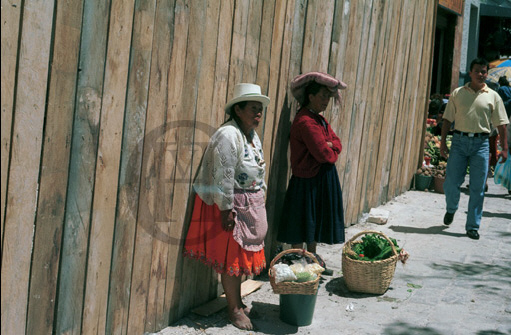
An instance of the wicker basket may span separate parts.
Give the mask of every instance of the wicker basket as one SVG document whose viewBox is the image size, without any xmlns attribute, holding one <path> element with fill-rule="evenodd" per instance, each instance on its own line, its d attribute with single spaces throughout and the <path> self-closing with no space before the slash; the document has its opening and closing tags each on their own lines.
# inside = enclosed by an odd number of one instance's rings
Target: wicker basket
<svg viewBox="0 0 511 335">
<path fill-rule="evenodd" d="M 271 261 L 268 274 L 269 274 L 269 280 L 275 294 L 292 294 L 313 295 L 317 293 L 320 278 L 319 274 L 315 280 L 304 282 L 283 282 L 275 283 L 275 275 L 273 270 L 273 266 L 278 263 L 278 260 L 282 257 L 287 254 L 293 253 L 300 254 L 304 255 L 308 257 L 318 264 L 319 263 L 315 256 L 311 253 L 305 250 L 301 249 L 289 249 L 280 253 Z"/>
<path fill-rule="evenodd" d="M 386 235 L 380 232 L 368 230 L 359 233 L 354 236 L 348 241 L 344 245 L 342 253 L 342 270 L 345 282 L 350 291 L 374 294 L 382 294 L 386 292 L 393 278 L 398 257 L 398 254 L 394 245 Z M 360 235 L 377 234 L 385 238 L 391 244 L 394 255 L 386 259 L 371 262 L 369 261 L 356 260 L 349 257 L 350 254 L 355 254 L 352 248 L 353 244 L 361 243 L 361 241 L 354 242 Z"/>
</svg>

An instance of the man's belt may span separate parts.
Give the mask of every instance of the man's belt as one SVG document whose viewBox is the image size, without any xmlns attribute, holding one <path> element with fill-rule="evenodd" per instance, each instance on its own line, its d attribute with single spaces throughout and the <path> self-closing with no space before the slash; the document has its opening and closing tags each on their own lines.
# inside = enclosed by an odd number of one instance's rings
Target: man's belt
<svg viewBox="0 0 511 335">
<path fill-rule="evenodd" d="M 454 133 L 459 134 L 463 136 L 470 137 L 489 137 L 489 133 L 474 133 L 464 132 L 456 130 L 454 130 Z"/>
</svg>

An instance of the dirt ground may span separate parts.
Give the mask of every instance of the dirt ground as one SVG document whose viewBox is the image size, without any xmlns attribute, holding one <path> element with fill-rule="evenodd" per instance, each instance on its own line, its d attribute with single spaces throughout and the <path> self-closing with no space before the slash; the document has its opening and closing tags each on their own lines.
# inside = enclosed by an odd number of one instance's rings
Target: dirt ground
<svg viewBox="0 0 511 335">
<path fill-rule="evenodd" d="M 252 320 L 256 329 L 252 331 L 240 331 L 228 322 L 226 308 L 208 317 L 202 317 L 192 313 L 158 333 L 162 335 L 191 334 L 359 334 L 511 334 L 511 251 L 509 239 L 511 235 L 511 198 L 504 188 L 490 180 L 490 189 L 486 195 L 479 242 L 469 239 L 465 234 L 464 226 L 469 193 L 465 187 L 461 195 L 460 207 L 451 226 L 443 226 L 442 220 L 445 209 L 444 195 L 430 192 L 410 191 L 377 208 L 389 211 L 389 220 L 384 226 L 366 222 L 367 217 L 362 218 L 359 223 L 346 229 L 347 240 L 362 230 L 378 230 L 397 240 L 398 244 L 411 254 L 406 265 L 397 264 L 394 277 L 387 292 L 382 295 L 371 295 L 347 291 L 341 269 L 341 255 L 342 245 L 318 245 L 318 252 L 334 272 L 332 276 L 322 276 L 311 325 L 299 327 L 285 323 L 280 318 L 279 295 L 273 293 L 266 274 L 254 279 L 262 282 L 262 287 L 244 298 L 244 302 L 258 314 Z"/>
</svg>

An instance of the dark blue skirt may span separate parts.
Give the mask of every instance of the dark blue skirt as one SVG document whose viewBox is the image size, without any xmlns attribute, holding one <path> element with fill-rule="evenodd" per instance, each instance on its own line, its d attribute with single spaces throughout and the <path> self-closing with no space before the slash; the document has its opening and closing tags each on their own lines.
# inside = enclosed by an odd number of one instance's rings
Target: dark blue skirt
<svg viewBox="0 0 511 335">
<path fill-rule="evenodd" d="M 334 164 L 323 164 L 318 174 L 311 178 L 300 178 L 292 175 L 286 194 L 277 237 L 278 241 L 289 244 L 308 243 L 314 242 L 330 244 L 342 243 L 345 241 L 344 218 L 342 195 L 337 171 Z"/>
</svg>

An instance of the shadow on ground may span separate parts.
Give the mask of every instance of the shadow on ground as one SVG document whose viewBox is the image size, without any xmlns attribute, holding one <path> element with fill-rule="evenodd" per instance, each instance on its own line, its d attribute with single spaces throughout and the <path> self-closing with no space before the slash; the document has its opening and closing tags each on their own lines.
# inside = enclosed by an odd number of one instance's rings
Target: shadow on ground
<svg viewBox="0 0 511 335">
<path fill-rule="evenodd" d="M 441 335 L 445 333 L 440 332 L 430 327 L 418 327 L 414 325 L 403 322 L 397 322 L 392 324 L 391 324 L 385 328 L 382 334 L 391 335 L 407 335 L 411 334 L 418 335 Z M 480 335 L 501 335 L 506 334 L 499 331 L 491 330 L 482 330 L 473 334 Z"/>
<path fill-rule="evenodd" d="M 280 309 L 279 305 L 254 301 L 252 304 L 252 310 L 254 310 L 257 315 L 251 318 L 251 319 L 256 331 L 260 333 L 276 335 L 295 334 L 298 332 L 299 327 L 292 325 L 286 323 L 280 320 Z"/>
<path fill-rule="evenodd" d="M 434 235 L 439 234 L 448 236 L 459 237 L 465 237 L 465 234 L 446 231 L 449 227 L 444 225 L 437 225 L 425 228 L 405 226 L 389 226 L 389 230 L 390 229 L 395 232 L 406 233 L 425 234 Z"/>
</svg>

